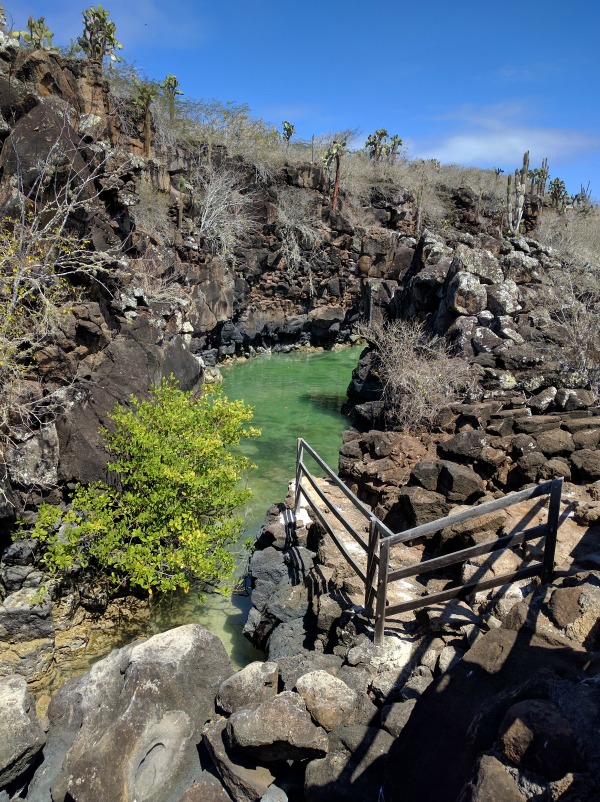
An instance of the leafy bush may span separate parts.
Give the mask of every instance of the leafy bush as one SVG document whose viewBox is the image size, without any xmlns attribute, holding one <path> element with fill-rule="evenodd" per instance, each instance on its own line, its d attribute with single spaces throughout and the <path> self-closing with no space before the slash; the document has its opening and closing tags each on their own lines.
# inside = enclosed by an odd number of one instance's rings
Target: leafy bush
<svg viewBox="0 0 600 802">
<path fill-rule="evenodd" d="M 108 465 L 112 481 L 76 487 L 67 513 L 50 505 L 41 506 L 32 535 L 45 546 L 44 564 L 53 572 L 70 573 L 82 569 L 95 575 L 96 582 L 116 588 L 132 586 L 147 590 L 170 591 L 180 588 L 187 590 L 192 579 L 215 585 L 232 574 L 235 559 L 226 547 L 235 541 L 242 524 L 234 510 L 248 499 L 251 491 L 239 486 L 245 471 L 251 467 L 249 460 L 231 449 L 243 438 L 258 436 L 258 430 L 243 427 L 251 418 L 251 409 L 241 401 L 229 401 L 214 388 L 196 397 L 179 389 L 172 378 L 151 391 L 151 400 L 131 399 L 131 409 L 117 404 L 112 414 L 113 431 L 102 430 L 104 442 L 115 458 Z"/>
<path fill-rule="evenodd" d="M 417 321 L 396 320 L 389 322 L 372 324 L 359 332 L 376 347 L 379 363 L 378 371 L 383 386 L 387 417 L 396 428 L 409 432 L 422 428 L 430 428 L 435 424 L 441 410 L 470 389 L 473 383 L 473 377 L 471 369 L 465 360 L 450 355 L 444 341 L 425 332 L 424 325 Z"/>
</svg>

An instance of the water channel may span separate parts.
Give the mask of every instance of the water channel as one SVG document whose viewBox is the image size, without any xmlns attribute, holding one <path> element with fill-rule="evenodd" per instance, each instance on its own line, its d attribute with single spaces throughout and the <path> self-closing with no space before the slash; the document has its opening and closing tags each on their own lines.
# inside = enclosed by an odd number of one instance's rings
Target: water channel
<svg viewBox="0 0 600 802">
<path fill-rule="evenodd" d="M 361 346 L 330 351 L 299 351 L 288 354 L 264 355 L 222 368 L 225 394 L 231 399 L 241 399 L 254 407 L 254 424 L 263 431 L 257 440 L 246 441 L 239 447 L 257 466 L 248 479 L 254 495 L 244 511 L 244 531 L 240 540 L 254 539 L 262 524 L 268 508 L 285 497 L 289 481 L 294 478 L 297 438 L 302 437 L 315 447 L 330 466 L 336 470 L 342 431 L 349 426 L 348 419 L 341 415 L 340 409 L 346 397 L 346 390 L 361 350 Z M 263 658 L 240 634 L 250 606 L 249 596 L 235 594 L 231 598 L 214 594 L 205 597 L 205 602 L 202 606 L 193 592 L 186 595 L 177 595 L 168 603 L 163 603 L 155 609 L 151 623 L 152 631 L 157 632 L 173 626 L 193 622 L 201 623 L 221 638 L 235 666 L 241 667 L 254 659 Z"/>
</svg>

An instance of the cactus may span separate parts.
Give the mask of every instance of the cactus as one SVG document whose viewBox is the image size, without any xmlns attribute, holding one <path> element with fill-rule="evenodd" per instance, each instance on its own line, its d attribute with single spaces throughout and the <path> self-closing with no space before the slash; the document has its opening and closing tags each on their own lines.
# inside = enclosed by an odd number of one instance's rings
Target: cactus
<svg viewBox="0 0 600 802">
<path fill-rule="evenodd" d="M 151 137 L 152 125 L 151 106 L 158 94 L 159 87 L 156 83 L 148 81 L 140 81 L 135 79 L 135 93 L 133 97 L 133 103 L 137 106 L 142 108 L 144 112 L 143 139 L 144 145 L 144 154 L 148 159 L 151 154 Z"/>
<path fill-rule="evenodd" d="M 562 179 L 556 177 L 549 183 L 549 193 L 553 206 L 558 210 L 564 211 L 569 197 L 565 183 Z"/>
<path fill-rule="evenodd" d="M 400 149 L 399 148 L 403 145 L 403 141 L 400 136 L 394 135 L 390 138 L 389 147 L 389 151 L 388 153 L 390 162 L 394 163 Z"/>
<path fill-rule="evenodd" d="M 383 155 L 383 146 L 388 137 L 388 133 L 386 129 L 379 129 L 373 134 L 369 135 L 369 136 L 365 143 L 365 148 L 368 150 L 370 158 L 377 162 L 380 161 Z"/>
<path fill-rule="evenodd" d="M 346 146 L 346 139 L 338 140 L 334 139 L 323 156 L 323 164 L 328 171 L 331 167 L 332 163 L 335 163 L 335 172 L 334 187 L 332 199 L 332 211 L 337 211 L 338 207 L 340 170 L 342 154 L 344 154 Z"/>
<path fill-rule="evenodd" d="M 394 135 L 388 140 L 388 134 L 387 130 L 382 128 L 377 130 L 369 136 L 365 143 L 365 147 L 369 153 L 369 157 L 373 160 L 377 162 L 381 161 L 386 156 L 392 164 L 395 160 L 398 152 L 403 143 L 402 139 L 398 135 Z"/>
<path fill-rule="evenodd" d="M 122 60 L 116 55 L 115 50 L 122 50 L 122 45 L 116 38 L 116 25 L 109 17 L 109 11 L 100 6 L 91 6 L 82 13 L 84 28 L 82 36 L 78 38 L 78 45 L 90 60 L 101 65 L 105 56 L 109 56 L 111 63 Z"/>
<path fill-rule="evenodd" d="M 548 161 L 546 157 L 542 162 L 542 166 L 528 171 L 528 177 L 531 181 L 529 193 L 543 198 L 546 190 L 546 182 L 549 174 L 548 167 Z"/>
<path fill-rule="evenodd" d="M 169 73 L 160 85 L 160 87 L 164 92 L 167 98 L 169 113 L 169 122 L 172 129 L 175 119 L 175 100 L 177 95 L 181 95 L 184 93 L 178 88 L 180 84 L 175 75 Z"/>
<path fill-rule="evenodd" d="M 510 234 L 518 234 L 522 220 L 529 169 L 529 150 L 523 155 L 523 165 L 521 169 L 515 169 L 514 176 L 514 188 L 513 185 L 513 176 L 508 175 L 507 184 L 507 214 L 508 230 Z"/>
<path fill-rule="evenodd" d="M 27 30 L 15 31 L 11 33 L 11 38 L 20 39 L 25 45 L 33 50 L 41 50 L 58 51 L 58 48 L 52 45 L 53 35 L 52 31 L 45 25 L 45 18 L 41 17 L 36 20 L 31 15 L 28 19 Z M 7 20 L 4 14 L 4 23 Z"/>
<path fill-rule="evenodd" d="M 282 133 L 282 137 L 286 143 L 286 152 L 289 147 L 290 141 L 295 132 L 295 128 L 291 122 L 284 120 L 282 123 L 283 132 Z"/>
</svg>

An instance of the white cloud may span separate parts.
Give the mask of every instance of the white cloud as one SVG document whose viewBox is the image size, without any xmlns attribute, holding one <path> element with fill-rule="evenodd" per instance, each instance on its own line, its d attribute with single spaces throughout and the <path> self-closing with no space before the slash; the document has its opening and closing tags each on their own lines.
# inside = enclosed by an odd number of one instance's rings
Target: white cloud
<svg viewBox="0 0 600 802">
<path fill-rule="evenodd" d="M 540 163 L 545 156 L 552 161 L 560 162 L 600 148 L 600 137 L 581 131 L 528 125 L 523 119 L 530 113 L 518 102 L 478 108 L 464 107 L 436 118 L 440 120 L 456 121 L 455 126 L 458 130 L 416 142 L 414 153 L 419 158 L 435 158 L 445 163 L 455 163 L 479 166 L 509 166 L 520 163 L 524 152 L 529 150 L 531 164 Z"/>
</svg>

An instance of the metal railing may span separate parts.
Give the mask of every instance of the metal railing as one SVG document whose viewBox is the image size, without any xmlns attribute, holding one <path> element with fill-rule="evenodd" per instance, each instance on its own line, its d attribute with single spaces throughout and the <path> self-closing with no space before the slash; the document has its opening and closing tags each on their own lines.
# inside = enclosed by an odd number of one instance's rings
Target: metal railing
<svg viewBox="0 0 600 802">
<path fill-rule="evenodd" d="M 386 616 L 417 609 L 454 598 L 504 585 L 525 578 L 540 576 L 543 582 L 552 581 L 563 479 L 559 478 L 450 515 L 399 533 L 393 533 L 342 481 L 311 447 L 303 439 L 299 439 L 296 472 L 295 508 L 297 512 L 301 495 L 305 498 L 317 519 L 349 564 L 365 585 L 365 609 L 368 616 L 375 616 L 375 645 L 382 645 Z M 395 569 L 390 564 L 390 554 L 392 546 L 430 536 L 444 529 L 526 501 L 546 496 L 549 500 L 547 523 L 498 537 L 453 553 L 429 559 L 407 567 Z M 403 603 L 388 606 L 388 588 L 391 583 L 444 568 L 480 555 L 502 551 L 543 536 L 544 548 L 541 561 L 509 573 L 485 580 L 464 582 L 440 592 L 427 594 Z M 308 453 L 368 523 L 368 541 L 364 538 L 320 488 L 304 462 L 304 452 Z M 366 572 L 354 559 L 302 484 L 305 479 L 311 489 L 366 554 Z"/>
</svg>

